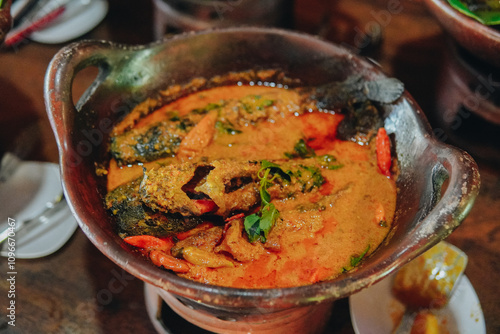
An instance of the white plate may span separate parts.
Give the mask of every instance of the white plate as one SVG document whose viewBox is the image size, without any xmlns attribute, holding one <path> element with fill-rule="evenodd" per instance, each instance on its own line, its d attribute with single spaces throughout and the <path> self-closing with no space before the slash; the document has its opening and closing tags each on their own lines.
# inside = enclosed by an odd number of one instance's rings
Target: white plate
<svg viewBox="0 0 500 334">
<path fill-rule="evenodd" d="M 31 34 L 29 38 L 34 41 L 47 44 L 57 44 L 69 41 L 79 37 L 90 31 L 98 25 L 104 18 L 108 11 L 108 2 L 105 0 L 72 0 L 67 9 L 60 17 L 56 19 L 46 27 L 38 31 Z"/>
<path fill-rule="evenodd" d="M 18 221 L 31 218 L 41 212 L 45 207 L 47 202 L 52 201 L 62 193 L 62 189 L 58 165 L 52 163 L 36 162 L 22 162 L 16 169 L 15 173 L 4 183 L 0 183 L 0 203 L 2 203 L 2 209 L 0 213 L 0 223 L 3 229 L 9 218 Z M 75 231 L 78 225 L 67 205 L 44 224 L 40 224 L 26 233 L 22 234 L 19 238 L 13 237 L 15 241 L 15 252 L 16 258 L 26 259 L 46 256 L 56 251 L 65 244 Z M 9 256 L 5 241 L 0 252 L 3 257 Z"/>
<path fill-rule="evenodd" d="M 392 333 L 395 327 L 395 319 L 404 312 L 404 306 L 392 295 L 391 290 L 394 276 L 390 276 L 373 286 L 369 288 L 351 296 L 349 300 L 350 304 L 351 319 L 354 329 L 357 334 L 385 334 Z M 447 306 L 440 310 L 432 312 L 437 316 L 441 326 L 447 330 L 446 333 L 475 334 L 481 334 L 486 333 L 484 318 L 479 300 L 472 285 L 464 274 L 458 283 L 456 289 Z"/>
</svg>

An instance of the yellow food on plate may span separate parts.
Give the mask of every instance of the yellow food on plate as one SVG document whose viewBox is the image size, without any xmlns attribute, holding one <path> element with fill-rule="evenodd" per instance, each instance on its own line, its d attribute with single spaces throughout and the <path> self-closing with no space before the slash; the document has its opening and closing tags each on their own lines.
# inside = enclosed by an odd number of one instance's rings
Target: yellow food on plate
<svg viewBox="0 0 500 334">
<path fill-rule="evenodd" d="M 440 334 L 440 329 L 438 320 L 435 315 L 428 311 L 422 311 L 417 314 L 413 323 L 410 334 Z"/>
<path fill-rule="evenodd" d="M 441 242 L 399 270 L 395 277 L 393 285 L 393 294 L 408 307 L 412 309 L 429 308 L 442 308 L 447 304 L 457 282 L 463 273 L 467 263 L 467 256 L 459 249 L 445 242 Z"/>
</svg>

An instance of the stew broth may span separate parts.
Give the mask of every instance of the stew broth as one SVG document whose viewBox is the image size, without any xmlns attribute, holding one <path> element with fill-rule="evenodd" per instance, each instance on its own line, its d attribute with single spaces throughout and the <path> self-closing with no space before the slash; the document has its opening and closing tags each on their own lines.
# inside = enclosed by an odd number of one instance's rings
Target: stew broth
<svg viewBox="0 0 500 334">
<path fill-rule="evenodd" d="M 273 288 L 305 285 L 332 278 L 352 269 L 378 248 L 388 234 L 393 220 L 396 203 L 396 185 L 385 155 L 390 148 L 384 131 L 366 133 L 363 142 L 339 139 L 335 131 L 346 116 L 338 110 L 320 110 L 297 89 L 252 85 L 236 85 L 213 88 L 188 95 L 139 117 L 134 110 L 114 129 L 110 147 L 112 158 L 107 172 L 108 186 L 107 206 L 117 218 L 119 232 L 126 242 L 136 247 L 155 264 L 175 272 L 180 276 L 210 284 L 242 288 Z"/>
</svg>

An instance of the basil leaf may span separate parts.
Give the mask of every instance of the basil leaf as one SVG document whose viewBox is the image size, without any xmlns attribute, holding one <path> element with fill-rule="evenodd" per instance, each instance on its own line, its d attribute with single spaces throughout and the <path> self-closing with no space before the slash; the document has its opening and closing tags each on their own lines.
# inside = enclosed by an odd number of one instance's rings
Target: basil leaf
<svg viewBox="0 0 500 334">
<path fill-rule="evenodd" d="M 258 176 L 260 180 L 260 185 L 259 190 L 261 198 L 261 208 L 258 213 L 247 216 L 244 220 L 244 227 L 251 243 L 259 239 L 261 242 L 265 242 L 271 230 L 279 216 L 279 212 L 276 208 L 274 204 L 270 203 L 272 198 L 267 190 L 272 185 L 275 178 L 279 176 L 281 177 L 286 176 L 290 181 L 290 176 L 283 171 L 279 165 L 265 160 L 261 161 L 261 168 L 258 172 Z"/>
<path fill-rule="evenodd" d="M 274 225 L 279 216 L 279 213 L 275 206 L 271 203 L 270 203 L 264 207 L 261 211 L 260 227 L 262 232 L 264 233 L 263 240 L 261 241 L 265 242 L 270 231 Z"/>
<path fill-rule="evenodd" d="M 271 199 L 269 192 L 265 189 L 261 187 L 260 193 L 261 197 L 262 205 L 264 205 L 264 206 L 270 203 Z"/>
<path fill-rule="evenodd" d="M 244 220 L 244 227 L 247 234 L 250 242 L 253 242 L 260 238 L 261 234 L 260 221 L 260 217 L 256 214 L 251 214 L 253 215 L 246 216 Z"/>
</svg>

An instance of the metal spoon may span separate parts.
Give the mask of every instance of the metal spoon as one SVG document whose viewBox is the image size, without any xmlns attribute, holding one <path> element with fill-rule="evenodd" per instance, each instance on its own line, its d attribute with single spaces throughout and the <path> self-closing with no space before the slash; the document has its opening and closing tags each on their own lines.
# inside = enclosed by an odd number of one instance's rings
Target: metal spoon
<svg viewBox="0 0 500 334">
<path fill-rule="evenodd" d="M 67 204 L 63 194 L 60 194 L 55 200 L 47 203 L 45 208 L 38 214 L 32 218 L 26 220 L 18 221 L 13 221 L 8 223 L 6 228 L 0 233 L 0 245 L 5 241 L 11 238 L 18 240 L 20 238 L 28 232 L 34 227 L 42 224 L 46 224 L 53 217 L 64 208 L 65 208 Z"/>
</svg>

